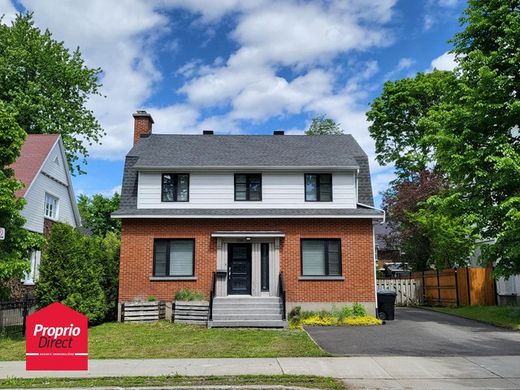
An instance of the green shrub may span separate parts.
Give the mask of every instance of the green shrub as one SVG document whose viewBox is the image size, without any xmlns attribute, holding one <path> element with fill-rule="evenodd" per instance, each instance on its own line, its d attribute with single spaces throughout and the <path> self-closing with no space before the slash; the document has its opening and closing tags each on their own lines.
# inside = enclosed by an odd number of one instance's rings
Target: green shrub
<svg viewBox="0 0 520 390">
<path fill-rule="evenodd" d="M 44 249 L 41 263 L 39 268 L 40 277 L 36 287 L 36 295 L 37 303 L 40 308 L 54 302 L 58 301 L 88 316 L 90 324 L 95 324 L 103 321 L 116 319 L 117 313 L 119 261 L 120 240 L 116 233 L 109 232 L 105 237 L 95 236 L 83 236 L 71 226 L 59 223 L 55 223 L 52 228 L 48 243 Z"/>
<path fill-rule="evenodd" d="M 95 324 L 102 321 L 108 311 L 105 292 L 102 284 L 103 280 L 103 269 L 100 261 L 104 256 L 104 251 L 102 239 L 98 237 L 84 237 L 76 230 L 67 224 L 55 223 L 52 228 L 48 243 L 43 252 L 43 257 L 39 268 L 40 277 L 36 287 L 36 297 L 38 307 L 42 308 L 54 302 L 60 302 L 86 315 L 89 319 L 89 324 Z"/>
<path fill-rule="evenodd" d="M 202 292 L 194 290 L 186 289 L 181 289 L 175 293 L 175 300 L 178 301 L 199 301 L 204 300 L 204 295 Z"/>
<path fill-rule="evenodd" d="M 355 317 L 362 317 L 367 315 L 366 311 L 364 306 L 358 303 L 354 303 L 352 310 L 352 315 Z"/>
<path fill-rule="evenodd" d="M 154 296 L 148 296 L 147 299 L 148 302 L 153 302 L 157 301 L 157 298 Z"/>
</svg>

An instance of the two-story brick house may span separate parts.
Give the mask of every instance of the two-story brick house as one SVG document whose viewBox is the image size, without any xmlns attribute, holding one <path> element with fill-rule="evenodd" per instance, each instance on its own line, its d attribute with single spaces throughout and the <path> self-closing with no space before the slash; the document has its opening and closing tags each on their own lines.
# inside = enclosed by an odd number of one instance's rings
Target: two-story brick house
<svg viewBox="0 0 520 390">
<path fill-rule="evenodd" d="M 122 231 L 119 303 L 153 296 L 170 303 L 179 289 L 186 288 L 202 291 L 212 303 L 212 326 L 279 326 L 284 324 L 285 312 L 298 305 L 308 309 L 323 309 L 359 301 L 373 314 L 376 304 L 373 224 L 383 219 L 383 212 L 373 207 L 368 157 L 351 136 L 289 136 L 277 131 L 274 135 L 215 135 L 210 130 L 198 135 L 151 134 L 153 121 L 148 113 L 140 111 L 135 114 L 134 145 L 126 157 L 120 209 L 112 216 L 122 219 Z"/>
</svg>

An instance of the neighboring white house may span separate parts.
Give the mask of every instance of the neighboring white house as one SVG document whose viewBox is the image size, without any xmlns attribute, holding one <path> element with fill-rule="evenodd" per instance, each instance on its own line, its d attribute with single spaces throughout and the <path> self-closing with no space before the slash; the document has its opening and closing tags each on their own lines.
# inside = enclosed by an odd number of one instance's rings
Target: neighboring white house
<svg viewBox="0 0 520 390">
<path fill-rule="evenodd" d="M 15 177 L 23 183 L 24 187 L 16 192 L 16 196 L 25 198 L 27 203 L 21 213 L 26 220 L 25 228 L 30 231 L 43 234 L 47 234 L 53 222 L 59 221 L 78 228 L 81 223 L 80 216 L 73 189 L 71 177 L 66 158 L 64 146 L 60 134 L 32 134 L 27 136 L 18 159 L 11 167 L 14 171 Z M 30 255 L 31 265 L 31 272 L 26 277 L 24 284 L 31 286 L 38 277 L 38 268 L 41 254 L 39 250 L 33 250 Z"/>
</svg>

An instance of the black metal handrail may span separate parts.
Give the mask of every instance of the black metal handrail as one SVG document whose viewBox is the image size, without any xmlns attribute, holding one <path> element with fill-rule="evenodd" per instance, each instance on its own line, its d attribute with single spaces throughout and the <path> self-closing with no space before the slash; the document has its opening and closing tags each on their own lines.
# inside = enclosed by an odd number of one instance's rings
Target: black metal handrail
<svg viewBox="0 0 520 390">
<path fill-rule="evenodd" d="M 279 295 L 282 301 L 282 320 L 286 320 L 286 293 L 284 280 L 283 276 L 283 272 L 280 272 L 279 277 Z"/>
<path fill-rule="evenodd" d="M 209 320 L 212 320 L 213 308 L 213 303 L 216 292 L 216 272 L 213 272 L 212 277 L 212 288 L 210 293 L 209 310 Z"/>
</svg>

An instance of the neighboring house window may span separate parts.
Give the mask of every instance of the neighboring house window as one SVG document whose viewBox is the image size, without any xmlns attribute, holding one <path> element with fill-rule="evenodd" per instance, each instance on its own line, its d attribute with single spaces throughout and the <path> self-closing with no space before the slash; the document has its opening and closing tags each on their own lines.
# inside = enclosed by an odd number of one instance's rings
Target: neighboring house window
<svg viewBox="0 0 520 390">
<path fill-rule="evenodd" d="M 54 196 L 47 193 L 45 194 L 44 213 L 45 217 L 52 219 L 57 219 L 58 217 L 58 198 Z"/>
<path fill-rule="evenodd" d="M 262 201 L 262 179 L 261 174 L 235 174 L 235 201 Z"/>
<path fill-rule="evenodd" d="M 24 285 L 34 285 L 37 280 L 38 280 L 39 276 L 39 267 L 41 259 L 41 251 L 34 249 L 30 251 L 30 266 L 31 268 L 29 273 L 25 273 L 25 278 L 23 281 Z"/>
<path fill-rule="evenodd" d="M 305 174 L 305 201 L 311 201 L 328 202 L 332 201 L 332 174 Z"/>
<path fill-rule="evenodd" d="M 189 174 L 162 174 L 162 202 L 185 202 L 189 201 Z"/>
<path fill-rule="evenodd" d="M 302 268 L 302 276 L 341 276 L 341 241 L 338 239 L 302 239 L 301 242 Z"/>
<path fill-rule="evenodd" d="M 154 257 L 153 276 L 159 277 L 180 276 L 194 276 L 194 239 L 156 239 L 154 242 Z"/>
</svg>

